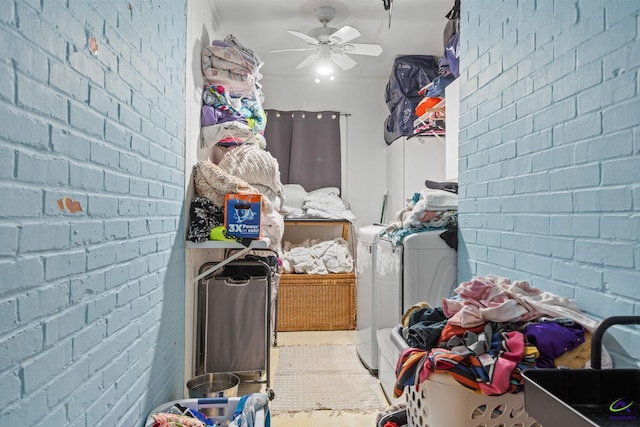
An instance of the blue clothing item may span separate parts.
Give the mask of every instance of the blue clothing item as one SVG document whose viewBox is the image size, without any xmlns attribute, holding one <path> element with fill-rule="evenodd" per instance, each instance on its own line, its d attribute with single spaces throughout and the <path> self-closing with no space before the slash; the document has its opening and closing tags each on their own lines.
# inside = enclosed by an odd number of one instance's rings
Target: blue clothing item
<svg viewBox="0 0 640 427">
<path fill-rule="evenodd" d="M 411 347 L 428 351 L 438 345 L 441 333 L 447 322 L 447 318 L 444 315 L 442 307 L 433 308 L 429 307 L 424 307 L 410 314 L 408 322 L 408 327 L 402 332 L 407 343 Z"/>
<path fill-rule="evenodd" d="M 380 236 L 385 236 L 395 245 L 401 244 L 405 237 L 412 234 L 432 230 L 446 230 L 446 227 L 435 227 L 413 228 L 400 228 L 393 230 L 390 232 L 381 232 Z"/>
<path fill-rule="evenodd" d="M 239 427 L 254 427 L 255 421 L 255 412 L 261 409 L 264 409 L 265 415 L 265 427 L 270 427 L 270 413 L 268 405 L 268 398 L 266 394 L 262 393 L 255 393 L 241 397 L 233 416 L 233 423 Z"/>
</svg>

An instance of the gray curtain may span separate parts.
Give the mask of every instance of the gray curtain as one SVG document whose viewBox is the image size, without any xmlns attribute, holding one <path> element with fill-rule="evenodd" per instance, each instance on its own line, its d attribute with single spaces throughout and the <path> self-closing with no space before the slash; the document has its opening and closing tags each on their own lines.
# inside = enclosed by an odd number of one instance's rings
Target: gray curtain
<svg viewBox="0 0 640 427">
<path fill-rule="evenodd" d="M 264 134 L 267 144 L 266 148 L 279 162 L 282 184 L 301 184 L 308 192 L 323 187 L 335 187 L 340 188 L 341 184 L 340 117 L 340 113 L 332 111 L 284 111 L 267 109 L 267 122 Z"/>
</svg>

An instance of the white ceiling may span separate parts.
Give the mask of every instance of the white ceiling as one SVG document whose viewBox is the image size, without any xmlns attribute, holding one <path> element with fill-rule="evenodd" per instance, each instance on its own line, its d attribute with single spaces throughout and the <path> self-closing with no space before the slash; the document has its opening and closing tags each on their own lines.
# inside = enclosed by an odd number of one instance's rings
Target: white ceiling
<svg viewBox="0 0 640 427">
<path fill-rule="evenodd" d="M 232 34 L 246 47 L 254 51 L 265 62 L 260 72 L 266 76 L 315 76 L 312 66 L 297 70 L 297 66 L 310 52 L 267 53 L 271 50 L 309 47 L 303 40 L 285 32 L 289 29 L 306 33 L 313 28 L 321 26 L 312 12 L 319 6 L 330 6 L 336 9 L 336 16 L 328 25 L 337 29 L 347 24 L 356 28 L 363 34 L 352 43 L 374 43 L 382 45 L 383 53 L 377 57 L 351 55 L 359 63 L 349 71 L 336 70 L 336 78 L 389 77 L 394 59 L 403 55 L 430 55 L 441 56 L 443 51 L 443 30 L 446 23 L 446 13 L 452 8 L 454 0 L 394 0 L 392 4 L 391 28 L 383 0 L 211 0 L 218 15 L 222 34 Z"/>
</svg>

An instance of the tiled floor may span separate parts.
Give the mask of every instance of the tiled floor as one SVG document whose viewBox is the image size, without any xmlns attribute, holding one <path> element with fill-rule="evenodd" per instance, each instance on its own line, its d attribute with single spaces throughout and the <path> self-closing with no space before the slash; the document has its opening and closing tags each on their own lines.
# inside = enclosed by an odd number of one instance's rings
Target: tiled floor
<svg viewBox="0 0 640 427">
<path fill-rule="evenodd" d="M 327 410 L 300 412 L 292 415 L 282 414 L 272 417 L 271 425 L 275 427 L 376 427 L 377 412 L 366 414 L 360 414 L 343 411 L 337 414 Z M 342 345 L 355 344 L 356 331 L 321 331 L 319 332 L 278 332 L 278 346 L 297 345 L 318 345 L 327 344 Z M 277 390 L 274 386 L 275 372 L 277 368 L 279 348 L 275 347 L 271 351 L 271 386 L 274 390 L 277 398 Z M 239 395 L 255 392 L 257 386 L 241 383 L 238 391 Z M 260 388 L 264 391 L 265 385 Z"/>
</svg>

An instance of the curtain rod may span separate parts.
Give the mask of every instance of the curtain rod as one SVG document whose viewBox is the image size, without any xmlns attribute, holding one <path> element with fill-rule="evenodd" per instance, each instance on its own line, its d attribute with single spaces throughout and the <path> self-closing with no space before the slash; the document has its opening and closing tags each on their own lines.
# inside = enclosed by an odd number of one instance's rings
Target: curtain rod
<svg viewBox="0 0 640 427">
<path fill-rule="evenodd" d="M 265 111 L 269 110 L 274 111 L 280 113 L 288 113 L 295 112 L 290 110 L 289 111 L 273 109 L 265 109 Z M 307 113 L 319 113 L 322 111 L 312 111 L 294 110 L 297 111 Z M 339 113 L 341 112 L 337 113 L 341 116 L 346 116 L 348 117 L 352 115 L 351 113 Z"/>
</svg>

